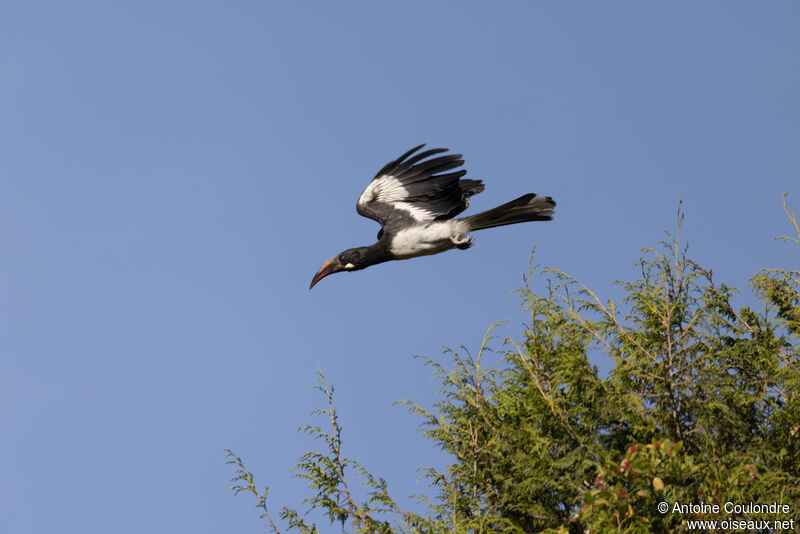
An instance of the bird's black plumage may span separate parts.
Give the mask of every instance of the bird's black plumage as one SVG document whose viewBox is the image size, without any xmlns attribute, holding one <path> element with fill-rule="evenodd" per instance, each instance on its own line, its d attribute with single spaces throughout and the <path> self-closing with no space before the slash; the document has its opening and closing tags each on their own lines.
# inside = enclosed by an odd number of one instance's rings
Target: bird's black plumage
<svg viewBox="0 0 800 534">
<path fill-rule="evenodd" d="M 357 206 L 358 213 L 379 222 L 383 227 L 382 231 L 397 229 L 424 221 L 450 219 L 465 210 L 469 205 L 469 197 L 483 191 L 484 187 L 480 180 L 460 180 L 468 172 L 462 169 L 455 172 L 446 172 L 462 166 L 464 162 L 460 154 L 449 154 L 425 160 L 430 157 L 448 151 L 444 148 L 429 149 L 410 157 L 425 145 L 419 145 L 383 167 L 376 175 L 360 197 Z"/>
</svg>

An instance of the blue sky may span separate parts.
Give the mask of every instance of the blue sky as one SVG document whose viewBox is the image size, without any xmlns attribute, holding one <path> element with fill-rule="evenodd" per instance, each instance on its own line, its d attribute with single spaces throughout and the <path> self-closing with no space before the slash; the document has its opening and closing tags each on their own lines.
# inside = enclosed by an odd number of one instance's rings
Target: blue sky
<svg viewBox="0 0 800 534">
<path fill-rule="evenodd" d="M 780 203 L 785 190 L 800 209 L 800 8 L 794 2 L 439 2 L 4 2 L 0 10 L 0 421 L 0 532 L 263 532 L 250 500 L 223 495 L 230 473 L 220 449 L 233 448 L 271 491 L 272 509 L 297 505 L 307 493 L 289 468 L 311 444 L 294 431 L 323 400 L 313 389 L 317 365 L 335 386 L 347 453 L 387 480 L 399 500 L 423 491 L 414 468 L 446 461 L 416 430 L 419 422 L 392 402 L 405 397 L 430 406 L 436 389 L 414 354 L 439 356 L 442 345 L 476 347 L 491 322 L 510 319 L 502 335 L 518 336 L 525 318 L 515 294 L 534 244 L 538 262 L 570 272 L 605 297 L 618 295 L 612 281 L 634 277 L 640 247 L 655 245 L 674 224 L 678 202 L 683 198 L 690 254 L 724 282 L 742 288 L 741 304 L 751 302 L 746 280 L 762 266 L 798 267 L 797 250 L 771 240 L 789 230 Z M 558 200 L 557 220 L 480 232 L 475 248 L 328 277 L 309 293 L 307 283 L 322 262 L 344 249 L 373 242 L 378 225 L 355 214 L 356 199 L 378 168 L 410 147 L 423 142 L 464 153 L 470 177 L 484 179 L 487 190 L 473 200 L 473 213 L 534 191 Z"/>
</svg>

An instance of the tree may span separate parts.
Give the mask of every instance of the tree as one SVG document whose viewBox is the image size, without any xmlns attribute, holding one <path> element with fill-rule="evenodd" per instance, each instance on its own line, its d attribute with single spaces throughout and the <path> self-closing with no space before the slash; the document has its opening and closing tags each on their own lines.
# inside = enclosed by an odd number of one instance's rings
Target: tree
<svg viewBox="0 0 800 534">
<path fill-rule="evenodd" d="M 341 432 L 333 402 L 333 392 L 320 372 L 320 389 L 327 398 L 327 408 L 316 413 L 326 416 L 329 430 L 312 425 L 301 428 L 326 444 L 325 451 L 304 454 L 295 469 L 315 493 L 303 503 L 353 532 L 668 532 L 688 530 L 694 520 L 800 520 L 800 272 L 764 268 L 750 280 L 761 310 L 732 305 L 737 289 L 714 280 L 712 273 L 690 260 L 679 238 L 684 216 L 679 212 L 677 231 L 654 249 L 645 249 L 636 281 L 619 283 L 625 295 L 620 303 L 605 300 L 560 269 L 532 267 L 519 293 L 530 318 L 523 341 L 507 340 L 494 365 L 485 365 L 498 325 L 490 327 L 476 355 L 451 351 L 448 364 L 424 358 L 440 385 L 439 400 L 430 410 L 406 400 L 402 402 L 421 418 L 426 437 L 450 454 L 454 462 L 443 472 L 423 470 L 435 493 L 424 516 L 404 511 L 389 494 L 386 483 L 342 455 Z M 266 510 L 266 491 L 259 493 L 242 461 L 228 450 L 229 461 L 237 466 L 232 490 L 253 492 L 273 532 L 280 532 Z M 285 507 L 279 515 L 290 531 L 319 532 L 297 512 Z M 750 503 L 789 505 L 789 512 L 725 508 L 725 503 Z M 587 356 L 600 351 L 614 362 L 610 375 L 602 378 Z M 371 492 L 365 502 L 355 502 L 350 491 L 351 475 L 357 475 Z M 800 244 L 800 230 L 784 199 L 784 207 L 798 237 L 781 238 Z M 545 292 L 535 292 L 531 280 L 545 280 Z M 668 503 L 668 513 L 658 511 L 661 502 Z M 675 503 L 696 507 L 674 509 Z"/>
</svg>

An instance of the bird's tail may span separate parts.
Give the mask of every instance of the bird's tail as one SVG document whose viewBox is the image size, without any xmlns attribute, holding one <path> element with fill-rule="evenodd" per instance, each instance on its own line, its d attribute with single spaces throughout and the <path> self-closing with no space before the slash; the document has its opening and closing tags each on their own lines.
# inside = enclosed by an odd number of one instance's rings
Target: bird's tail
<svg viewBox="0 0 800 534">
<path fill-rule="evenodd" d="M 472 231 L 531 221 L 547 221 L 553 218 L 556 202 L 550 197 L 530 193 L 512 201 L 492 209 L 460 219 L 464 223 L 469 227 L 468 231 Z"/>
</svg>

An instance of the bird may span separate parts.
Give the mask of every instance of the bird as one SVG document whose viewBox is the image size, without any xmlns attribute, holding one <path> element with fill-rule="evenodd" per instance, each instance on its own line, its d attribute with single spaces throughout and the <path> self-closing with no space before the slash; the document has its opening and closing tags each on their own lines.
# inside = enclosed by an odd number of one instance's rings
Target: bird
<svg viewBox="0 0 800 534">
<path fill-rule="evenodd" d="M 435 254 L 454 249 L 466 250 L 473 245 L 473 238 L 469 234 L 474 231 L 532 221 L 552 221 L 556 203 L 551 197 L 529 193 L 492 209 L 462 218 L 453 218 L 469 207 L 471 197 L 483 191 L 484 187 L 482 180 L 464 179 L 465 169 L 454 170 L 465 164 L 461 154 L 440 155 L 450 150 L 445 148 L 434 148 L 419 152 L 426 144 L 421 144 L 409 150 L 380 169 L 358 199 L 356 208 L 360 215 L 377 221 L 381 226 L 374 244 L 346 250 L 323 263 L 312 279 L 309 290 L 323 278 L 337 272 L 361 270 L 370 266 L 393 260 L 400 260 Z"/>
</svg>

